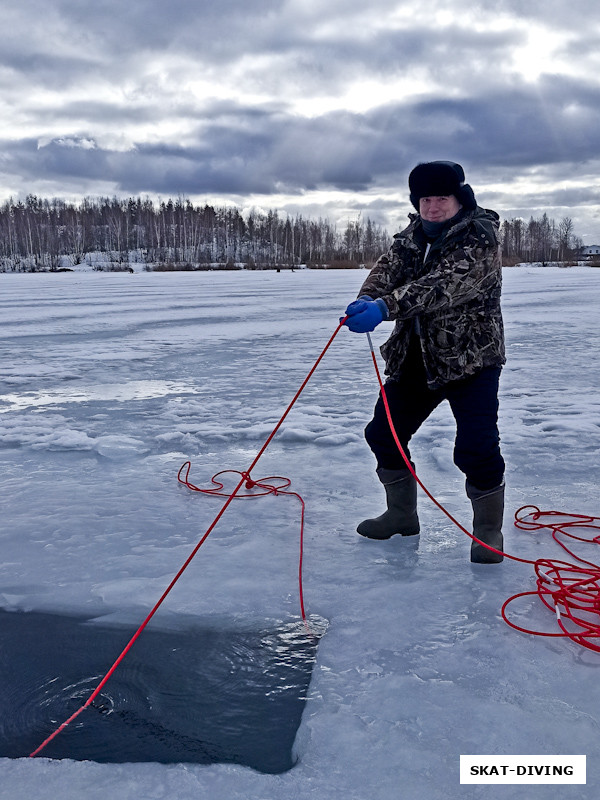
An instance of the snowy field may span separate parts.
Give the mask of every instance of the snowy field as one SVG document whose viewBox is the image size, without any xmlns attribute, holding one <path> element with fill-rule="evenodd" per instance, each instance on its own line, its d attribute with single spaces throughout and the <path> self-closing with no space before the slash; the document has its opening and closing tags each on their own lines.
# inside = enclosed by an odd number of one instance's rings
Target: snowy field
<svg viewBox="0 0 600 800">
<path fill-rule="evenodd" d="M 420 494 L 420 543 L 394 538 L 385 544 L 364 540 L 354 532 L 357 521 L 382 509 L 382 494 L 362 432 L 378 394 L 366 337 L 342 330 L 252 476 L 286 475 L 307 503 L 304 578 L 307 613 L 327 620 L 295 746 L 296 767 L 274 776 L 233 765 L 103 764 L 42 758 L 0 759 L 1 800 L 142 800 L 218 800 L 453 800 L 457 798 L 597 798 L 600 787 L 600 655 L 566 641 L 517 633 L 499 617 L 505 598 L 534 588 L 533 569 L 524 564 L 470 565 L 469 540 Z M 176 482 L 179 466 L 190 458 L 192 482 L 205 486 L 219 469 L 246 470 L 304 378 L 366 275 L 363 270 L 160 274 L 49 274 L 0 276 L 0 461 L 1 465 L 0 608 L 75 613 L 139 623 L 145 617 L 221 507 L 222 500 L 192 493 Z M 600 367 L 600 270 L 521 267 L 504 271 L 504 306 L 509 360 L 501 381 L 501 437 L 507 469 L 506 549 L 524 558 L 563 557 L 547 534 L 521 532 L 512 526 L 513 512 L 523 504 L 600 516 Z M 167 629 L 189 615 L 225 627 L 296 619 L 299 614 L 297 577 L 299 505 L 293 497 L 234 501 L 158 613 L 158 624 Z M 587 754 L 587 786 L 460 786 L 459 754 Z M 453 419 L 444 405 L 415 437 L 411 449 L 422 481 L 468 527 L 471 513 L 461 475 L 452 464 Z M 519 623 L 537 629 L 556 631 L 554 616 L 535 598 L 514 606 Z M 379 345 L 391 330 L 386 322 L 373 335 Z"/>
</svg>

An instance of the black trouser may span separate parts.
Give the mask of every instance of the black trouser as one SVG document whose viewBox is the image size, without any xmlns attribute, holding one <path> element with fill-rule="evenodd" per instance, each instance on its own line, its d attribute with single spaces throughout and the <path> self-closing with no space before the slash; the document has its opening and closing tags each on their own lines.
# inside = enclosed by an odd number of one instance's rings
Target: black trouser
<svg viewBox="0 0 600 800">
<path fill-rule="evenodd" d="M 481 490 L 494 488 L 502 483 L 505 465 L 500 451 L 498 427 L 498 388 L 501 369 L 493 367 L 483 369 L 474 376 L 451 382 L 436 390 L 428 389 L 423 368 L 412 366 L 397 380 L 388 380 L 384 386 L 397 435 L 409 459 L 408 441 L 443 400 L 448 400 L 457 425 L 454 452 L 454 462 L 472 485 Z M 374 417 L 365 429 L 365 437 L 377 460 L 377 467 L 394 470 L 405 468 L 405 464 L 393 438 L 381 396 L 375 406 Z"/>
</svg>

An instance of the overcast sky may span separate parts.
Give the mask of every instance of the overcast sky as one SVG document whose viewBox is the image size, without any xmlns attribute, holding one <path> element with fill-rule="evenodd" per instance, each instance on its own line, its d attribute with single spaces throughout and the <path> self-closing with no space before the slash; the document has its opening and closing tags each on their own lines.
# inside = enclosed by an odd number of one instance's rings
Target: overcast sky
<svg viewBox="0 0 600 800">
<path fill-rule="evenodd" d="M 166 197 L 186 196 L 199 203 L 277 209 L 291 214 L 322 215 L 342 224 L 362 213 L 393 231 L 403 226 L 410 208 L 406 189 L 408 171 L 421 160 L 449 159 L 461 162 L 480 204 L 498 210 L 503 217 L 542 215 L 573 218 L 576 233 L 588 244 L 600 243 L 600 4 L 593 0 L 483 0 L 476 2 L 368 0 L 2 0 L 0 7 L 0 199 L 25 197 L 29 193 L 72 200 L 101 195 Z"/>
</svg>

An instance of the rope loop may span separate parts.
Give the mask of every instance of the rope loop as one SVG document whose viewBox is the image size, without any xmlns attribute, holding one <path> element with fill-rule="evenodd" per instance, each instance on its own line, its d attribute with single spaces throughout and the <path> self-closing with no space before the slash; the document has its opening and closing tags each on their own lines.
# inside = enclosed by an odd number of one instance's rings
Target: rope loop
<svg viewBox="0 0 600 800">
<path fill-rule="evenodd" d="M 553 540 L 571 557 L 572 561 L 544 558 L 532 562 L 536 578 L 536 591 L 517 594 L 507 599 L 502 608 L 502 617 L 508 625 L 522 632 L 540 636 L 566 638 L 581 646 L 600 653 L 600 566 L 582 555 L 585 545 L 599 544 L 600 535 L 586 536 L 574 532 L 574 529 L 600 530 L 600 518 L 581 514 L 569 514 L 554 510 L 542 511 L 535 506 L 523 506 L 515 512 L 515 527 L 523 530 L 540 531 L 544 529 L 551 531 Z M 506 608 L 520 598 L 537 596 L 544 605 L 555 614 L 559 632 L 548 632 L 527 628 L 509 618 Z M 579 543 L 581 549 L 576 553 L 572 543 Z"/>
</svg>

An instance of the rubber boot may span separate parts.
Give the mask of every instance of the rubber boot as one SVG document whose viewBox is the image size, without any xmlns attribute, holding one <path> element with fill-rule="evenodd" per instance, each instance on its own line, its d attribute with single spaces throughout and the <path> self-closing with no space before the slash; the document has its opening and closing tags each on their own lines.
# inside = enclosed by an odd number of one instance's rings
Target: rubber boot
<svg viewBox="0 0 600 800">
<path fill-rule="evenodd" d="M 505 490 L 504 483 L 492 489 L 486 490 L 479 490 L 467 481 L 466 487 L 467 495 L 471 501 L 473 509 L 473 535 L 486 544 L 501 552 L 493 552 L 477 542 L 472 541 L 470 558 L 472 563 L 498 563 L 503 561 L 503 538 L 502 529 L 504 506 L 504 494 Z"/>
<path fill-rule="evenodd" d="M 365 520 L 358 525 L 357 532 L 361 535 L 372 539 L 385 540 L 396 534 L 410 536 L 418 534 L 420 530 L 419 521 L 417 515 L 417 486 L 415 478 L 408 470 L 393 470 L 378 468 L 377 474 L 385 489 L 387 504 L 387 510 L 379 517 Z"/>
</svg>

